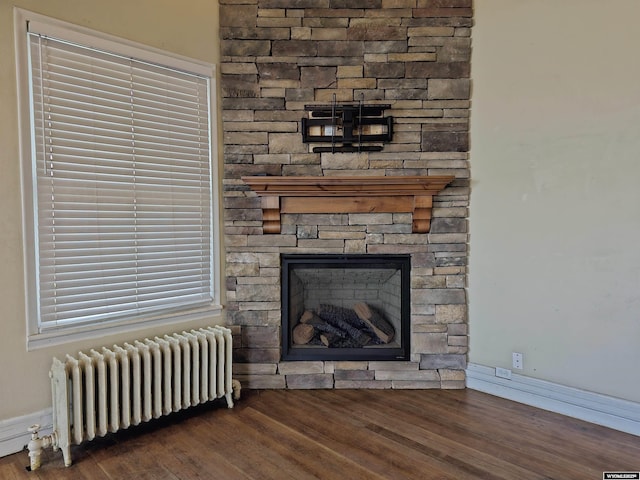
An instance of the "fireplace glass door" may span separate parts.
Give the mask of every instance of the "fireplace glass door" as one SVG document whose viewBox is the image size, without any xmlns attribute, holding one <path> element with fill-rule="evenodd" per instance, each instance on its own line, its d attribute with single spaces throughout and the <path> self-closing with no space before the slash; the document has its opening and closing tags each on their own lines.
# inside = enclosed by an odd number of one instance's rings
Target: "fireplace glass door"
<svg viewBox="0 0 640 480">
<path fill-rule="evenodd" d="M 282 359 L 288 360 L 409 360 L 410 287 L 410 255 L 282 255 Z"/>
</svg>

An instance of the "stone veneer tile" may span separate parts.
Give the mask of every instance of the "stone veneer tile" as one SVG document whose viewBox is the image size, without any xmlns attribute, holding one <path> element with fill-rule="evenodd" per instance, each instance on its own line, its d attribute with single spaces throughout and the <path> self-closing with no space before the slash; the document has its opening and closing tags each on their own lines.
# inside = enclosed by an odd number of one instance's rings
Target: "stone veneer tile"
<svg viewBox="0 0 640 480">
<path fill-rule="evenodd" d="M 336 370 L 367 370 L 369 367 L 369 362 L 365 361 L 335 361 L 331 363 L 333 363 Z"/>
<path fill-rule="evenodd" d="M 246 363 L 278 363 L 280 356 L 280 348 L 263 348 L 262 346 L 256 345 L 257 348 L 235 348 L 233 352 L 234 362 Z"/>
<path fill-rule="evenodd" d="M 375 380 L 375 372 L 370 370 L 340 370 L 336 369 L 334 372 L 334 377 L 336 381 L 353 380 L 363 381 L 366 380 Z"/>
<path fill-rule="evenodd" d="M 430 323 L 426 324 L 418 324 L 414 323 L 412 326 L 412 332 L 417 333 L 445 333 L 450 334 L 449 329 L 448 331 L 447 325 L 434 324 Z"/>
<path fill-rule="evenodd" d="M 399 371 L 392 371 L 376 370 L 375 375 L 375 380 L 390 380 L 397 381 L 401 380 L 410 381 L 433 382 L 439 382 L 441 378 L 437 370 L 432 370 Z"/>
<path fill-rule="evenodd" d="M 345 240 L 344 253 L 365 254 L 367 249 L 366 242 L 363 238 L 362 240 Z"/>
<path fill-rule="evenodd" d="M 458 323 L 465 322 L 467 318 L 467 308 L 466 304 L 457 305 L 436 305 L 436 321 L 439 323 Z"/>
<path fill-rule="evenodd" d="M 468 344 L 468 338 L 465 334 L 465 336 L 457 336 L 449 334 L 448 337 L 448 345 L 453 346 L 467 346 Z"/>
<path fill-rule="evenodd" d="M 272 326 L 248 326 L 242 329 L 242 345 L 248 347 L 254 345 L 260 345 L 264 347 L 278 347 L 280 343 L 279 340 L 279 329 Z"/>
<path fill-rule="evenodd" d="M 451 289 L 444 288 L 440 289 L 412 289 L 412 298 L 416 303 L 425 304 L 434 304 L 438 305 L 447 304 L 466 304 L 466 294 L 464 289 Z"/>
<path fill-rule="evenodd" d="M 429 275 L 421 276 L 415 275 L 412 276 L 411 285 L 412 288 L 418 288 L 422 289 L 429 288 L 446 288 L 446 277 L 441 275 L 437 276 Z"/>
<path fill-rule="evenodd" d="M 361 380 L 335 380 L 335 388 L 338 389 L 392 389 L 392 381 Z"/>
<path fill-rule="evenodd" d="M 446 333 L 428 333 L 412 332 L 411 338 L 412 344 L 412 350 L 418 353 L 449 353 L 447 338 L 448 337 Z"/>
<path fill-rule="evenodd" d="M 286 384 L 285 377 L 280 375 L 234 375 L 234 378 L 240 381 L 243 387 L 254 389 L 282 389 L 286 388 Z"/>
<path fill-rule="evenodd" d="M 467 335 L 468 331 L 468 327 L 467 324 L 463 323 L 450 323 L 448 324 L 447 325 L 447 331 L 449 335 Z"/>
<path fill-rule="evenodd" d="M 324 366 L 322 361 L 301 361 L 297 362 L 280 362 L 278 365 L 278 373 L 282 375 L 303 374 L 319 374 L 324 373 Z"/>
<path fill-rule="evenodd" d="M 440 377 L 442 381 L 464 381 L 466 377 L 465 375 L 465 371 L 463 370 L 439 369 L 441 370 L 438 370 Z"/>
<path fill-rule="evenodd" d="M 392 389 L 438 389 L 442 388 L 441 381 L 426 381 L 404 380 L 392 380 Z"/>
<path fill-rule="evenodd" d="M 252 311 L 271 310 L 275 310 L 280 311 L 280 301 L 266 302 L 260 302 L 256 301 L 252 302 L 250 301 L 248 302 L 237 302 L 237 307 L 241 310 Z"/>
<path fill-rule="evenodd" d="M 417 371 L 419 367 L 419 364 L 415 362 L 397 361 L 392 362 L 380 361 L 370 361 L 369 364 L 369 369 L 377 371 L 377 370 L 396 371 Z"/>
<path fill-rule="evenodd" d="M 466 380 L 462 381 L 441 381 L 441 385 L 440 388 L 443 389 L 462 389 L 466 388 Z"/>
<path fill-rule="evenodd" d="M 298 375 L 295 374 L 291 375 L 286 375 L 286 380 L 287 388 L 298 389 L 318 389 L 333 388 L 334 384 L 334 378 L 332 374 L 302 374 Z"/>
<path fill-rule="evenodd" d="M 274 375 L 277 373 L 277 365 L 268 363 L 269 364 L 249 363 L 234 363 L 233 366 L 233 375 Z"/>
<path fill-rule="evenodd" d="M 466 356 L 461 354 L 421 354 L 420 369 L 442 369 L 465 370 L 467 365 Z"/>
<path fill-rule="evenodd" d="M 280 286 L 271 284 L 267 285 L 251 284 L 239 284 L 236 288 L 236 301 L 276 301 L 280 295 Z"/>
</svg>

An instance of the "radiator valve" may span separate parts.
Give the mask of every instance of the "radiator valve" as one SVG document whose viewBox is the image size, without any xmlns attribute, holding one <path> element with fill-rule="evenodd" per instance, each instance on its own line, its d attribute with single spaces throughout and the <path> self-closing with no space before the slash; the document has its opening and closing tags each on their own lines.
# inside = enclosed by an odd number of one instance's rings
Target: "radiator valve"
<svg viewBox="0 0 640 480">
<path fill-rule="evenodd" d="M 30 463 L 29 469 L 32 471 L 38 469 L 41 463 L 41 457 L 42 449 L 55 445 L 55 433 L 41 437 L 38 436 L 38 432 L 41 427 L 39 424 L 35 424 L 28 428 L 28 432 L 31 433 L 31 439 L 28 444 L 27 447 L 29 451 Z"/>
</svg>

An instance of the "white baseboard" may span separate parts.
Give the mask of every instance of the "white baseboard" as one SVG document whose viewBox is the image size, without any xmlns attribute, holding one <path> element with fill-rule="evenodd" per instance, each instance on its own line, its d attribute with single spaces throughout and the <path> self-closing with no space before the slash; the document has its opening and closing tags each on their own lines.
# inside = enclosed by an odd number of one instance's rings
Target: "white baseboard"
<svg viewBox="0 0 640 480">
<path fill-rule="evenodd" d="M 495 368 L 470 363 L 466 371 L 468 388 L 480 391 L 504 398 L 586 421 L 635 435 L 640 436 L 640 404 L 633 402 L 582 390 L 513 373 L 511 379 L 500 378 L 495 376 Z"/>
<path fill-rule="evenodd" d="M 26 446 L 30 439 L 30 435 L 27 430 L 32 425 L 37 424 L 41 425 L 40 436 L 52 433 L 52 409 L 50 408 L 45 410 L 31 414 L 0 421 L 0 457 L 19 452 Z"/>
</svg>

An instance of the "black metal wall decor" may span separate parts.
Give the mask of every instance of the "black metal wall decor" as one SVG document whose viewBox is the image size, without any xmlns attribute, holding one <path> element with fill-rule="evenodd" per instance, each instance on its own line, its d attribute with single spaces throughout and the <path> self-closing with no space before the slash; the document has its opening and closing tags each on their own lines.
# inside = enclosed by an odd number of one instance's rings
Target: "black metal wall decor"
<svg viewBox="0 0 640 480">
<path fill-rule="evenodd" d="M 305 111 L 310 111 L 310 118 L 302 118 L 302 134 L 304 143 L 330 143 L 330 146 L 316 146 L 312 148 L 313 153 L 324 152 L 362 152 L 381 151 L 383 147 L 382 143 L 387 143 L 392 140 L 393 130 L 393 116 L 383 117 L 384 110 L 391 107 L 387 104 L 375 104 L 365 105 L 362 101 L 358 103 L 336 103 L 334 98 L 334 103 L 327 105 L 305 105 Z"/>
</svg>

